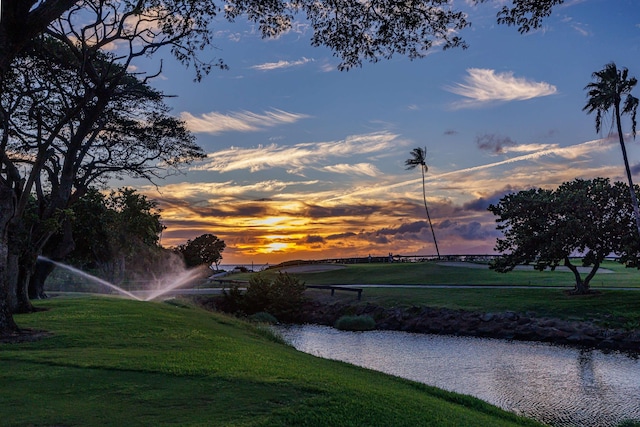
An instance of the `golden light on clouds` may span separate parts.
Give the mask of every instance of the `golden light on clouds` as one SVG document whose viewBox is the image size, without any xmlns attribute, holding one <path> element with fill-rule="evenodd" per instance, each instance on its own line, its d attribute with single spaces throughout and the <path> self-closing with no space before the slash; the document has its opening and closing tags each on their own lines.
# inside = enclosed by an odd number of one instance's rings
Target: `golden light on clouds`
<svg viewBox="0 0 640 427">
<path fill-rule="evenodd" d="M 287 249 L 291 249 L 289 244 L 285 243 L 281 243 L 276 242 L 272 243 L 271 243 L 266 246 L 266 253 L 270 253 L 279 251 L 283 251 Z"/>
<path fill-rule="evenodd" d="M 250 172 L 251 167 L 234 179 L 222 175 L 220 182 L 187 182 L 146 189 L 145 194 L 158 202 L 166 229 L 162 236 L 162 245 L 174 246 L 205 233 L 213 233 L 226 243 L 223 263 L 246 263 L 271 264 L 293 259 L 315 259 L 398 255 L 434 255 L 435 251 L 422 200 L 422 180 L 420 175 L 405 171 L 403 162 L 409 150 L 390 133 L 346 138 L 340 148 L 335 143 L 300 144 L 310 158 L 303 162 L 296 159 L 295 173 L 288 169 L 282 172 L 290 179 L 264 179 L 264 172 Z M 485 161 L 446 169 L 443 165 L 431 165 L 426 178 L 428 204 L 441 254 L 492 253 L 498 233 L 495 228 L 495 219 L 486 208 L 507 193 L 537 186 L 549 188 L 579 176 L 608 176 L 615 180 L 622 167 L 591 164 L 591 157 L 601 157 L 617 146 L 605 139 L 563 147 L 556 144 L 525 144 L 509 147 L 497 158 L 490 154 L 483 157 Z M 378 162 L 376 176 L 361 173 L 359 165 L 367 164 L 375 158 L 363 156 L 359 141 L 379 147 L 370 151 Z M 345 167 L 349 149 L 354 152 L 353 168 Z M 395 169 L 383 174 L 381 166 L 395 162 Z M 284 160 L 272 160 L 270 167 L 284 167 Z M 217 170 L 211 180 L 221 175 L 238 173 Z M 386 154 L 393 149 L 391 142 L 397 145 L 393 160 Z M 241 163 L 229 155 L 228 160 L 239 168 Z M 332 155 L 344 158 L 341 162 L 333 162 Z M 323 152 L 322 148 L 331 148 L 335 154 Z M 239 149 L 238 156 L 243 157 L 248 153 Z"/>
</svg>

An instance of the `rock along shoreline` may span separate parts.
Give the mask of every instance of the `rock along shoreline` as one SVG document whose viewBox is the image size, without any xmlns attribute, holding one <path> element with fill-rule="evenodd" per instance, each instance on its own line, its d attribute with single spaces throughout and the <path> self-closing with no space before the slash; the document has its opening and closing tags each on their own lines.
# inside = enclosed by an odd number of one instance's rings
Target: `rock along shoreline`
<svg viewBox="0 0 640 427">
<path fill-rule="evenodd" d="M 594 348 L 602 350 L 615 350 L 640 355 L 640 330 L 607 329 L 590 322 L 572 321 L 535 316 L 525 313 L 518 313 L 510 311 L 491 313 L 428 307 L 386 308 L 371 304 L 353 305 L 337 302 L 330 303 L 314 301 L 309 301 L 305 305 L 296 323 L 309 323 L 333 326 L 338 318 L 345 315 L 370 315 L 375 321 L 377 330 L 393 330 L 417 333 L 495 338 L 511 340 L 546 342 L 584 348 Z"/>
</svg>

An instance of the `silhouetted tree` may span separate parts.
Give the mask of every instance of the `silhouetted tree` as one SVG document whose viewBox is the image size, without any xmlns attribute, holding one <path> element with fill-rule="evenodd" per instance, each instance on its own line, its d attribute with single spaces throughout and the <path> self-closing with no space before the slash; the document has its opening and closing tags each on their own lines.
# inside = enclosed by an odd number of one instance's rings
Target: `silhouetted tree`
<svg viewBox="0 0 640 427">
<path fill-rule="evenodd" d="M 210 266 L 215 264 L 217 269 L 222 257 L 222 253 L 226 246 L 225 242 L 221 240 L 216 236 L 212 234 L 204 234 L 192 240 L 188 240 L 185 244 L 177 246 L 176 251 L 183 256 L 187 267 L 194 267 L 202 265 Z"/>
<path fill-rule="evenodd" d="M 11 71 L 11 79 L 5 79 L 6 90 L 2 94 L 0 105 L 5 121 L 5 164 L 19 177 L 22 170 L 26 176 L 16 181 L 16 205 L 9 233 L 8 269 L 18 272 L 7 279 L 9 292 L 17 296 L 14 311 L 27 312 L 32 309 L 27 290 L 37 257 L 48 240 L 57 230 L 50 224 L 52 220 L 67 221 L 63 214 L 68 205 L 86 192 L 89 185 L 103 182 L 108 178 L 127 175 L 152 181 L 166 175 L 179 166 L 205 156 L 182 121 L 169 115 L 164 94 L 151 88 L 146 81 L 127 71 L 114 55 L 97 52 L 87 60 L 77 60 L 82 50 L 51 37 L 45 36 L 34 41 L 30 49 L 15 62 L 18 66 Z M 37 197 L 39 219 L 32 228 L 24 225 L 26 203 L 32 193 Z M 59 240 L 55 258 L 60 259 L 74 248 L 70 234 L 68 239 Z"/>
<path fill-rule="evenodd" d="M 588 92 L 588 101 L 583 110 L 589 114 L 595 111 L 596 115 L 595 123 L 597 132 L 601 131 L 603 115 L 612 110 L 612 117 L 615 122 L 623 157 L 637 229 L 640 236 L 640 212 L 636 193 L 634 187 L 621 124 L 621 115 L 628 114 L 631 119 L 631 132 L 634 139 L 636 135 L 636 115 L 639 99 L 630 94 L 637 83 L 636 77 L 629 77 L 627 68 L 618 69 L 615 63 L 611 62 L 603 69 L 592 74 L 594 81 L 585 87 Z"/>
<path fill-rule="evenodd" d="M 629 201 L 629 191 L 626 184 L 618 182 L 611 185 L 608 178 L 596 178 L 592 180 L 577 179 L 563 184 L 555 190 L 531 189 L 504 196 L 497 204 L 488 208 L 497 218 L 497 229 L 503 231 L 505 237 L 497 239 L 496 250 L 503 254 L 489 266 L 499 272 L 510 272 L 518 265 L 533 263 L 535 269 L 555 268 L 560 265 L 566 266 L 574 273 L 575 283 L 573 293 L 584 294 L 590 292 L 589 284 L 604 259 L 613 253 L 625 259 L 638 259 L 638 245 L 629 243 L 637 238 L 633 213 Z M 576 254 L 582 254 L 582 265 L 593 267 L 584 279 L 570 258 Z"/>
<path fill-rule="evenodd" d="M 433 238 L 438 259 L 440 259 L 440 255 L 434 230 L 430 216 L 427 203 L 426 194 L 425 174 L 428 170 L 428 166 L 426 164 L 426 148 L 417 147 L 413 149 L 410 154 L 413 156 L 405 161 L 406 169 L 411 170 L 419 167 L 421 171 L 422 179 L 423 198 L 426 214 Z"/>
</svg>

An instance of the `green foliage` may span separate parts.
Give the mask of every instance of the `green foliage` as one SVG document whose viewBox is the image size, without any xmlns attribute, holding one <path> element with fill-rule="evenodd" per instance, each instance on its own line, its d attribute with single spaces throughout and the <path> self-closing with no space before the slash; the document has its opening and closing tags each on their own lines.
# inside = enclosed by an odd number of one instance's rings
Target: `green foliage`
<svg viewBox="0 0 640 427">
<path fill-rule="evenodd" d="M 177 246 L 176 251 L 182 255 L 187 267 L 193 267 L 203 265 L 210 266 L 214 264 L 217 266 L 222 258 L 222 253 L 226 246 L 225 242 L 221 240 L 216 236 L 212 234 L 204 234 L 192 240 L 188 240 L 185 244 Z"/>
<path fill-rule="evenodd" d="M 249 314 L 251 314 L 263 311 L 269 311 L 271 300 L 271 290 L 273 281 L 262 274 L 252 275 L 250 279 L 242 300 L 241 307 Z"/>
<path fill-rule="evenodd" d="M 248 317 L 250 321 L 255 323 L 274 324 L 278 323 L 277 319 L 272 315 L 270 313 L 264 312 L 258 312 Z"/>
<path fill-rule="evenodd" d="M 302 307 L 304 300 L 305 284 L 297 278 L 286 273 L 279 272 L 276 276 L 263 274 L 254 274 L 250 277 L 245 293 L 234 287 L 224 293 L 224 307 L 225 311 L 241 314 L 251 315 L 261 312 L 267 312 L 279 320 L 287 322 L 295 319 Z"/>
<path fill-rule="evenodd" d="M 273 282 L 269 294 L 269 299 L 270 303 L 267 311 L 271 313 L 279 319 L 286 321 L 292 320 L 301 309 L 304 301 L 304 293 L 306 288 L 305 283 L 300 281 L 297 277 L 284 273 L 280 273 Z"/>
<path fill-rule="evenodd" d="M 375 321 L 371 316 L 367 315 L 356 315 L 354 316 L 342 316 L 336 321 L 334 326 L 336 329 L 350 331 L 367 331 L 375 329 Z"/>
<path fill-rule="evenodd" d="M 497 240 L 496 250 L 502 254 L 490 267 L 500 272 L 512 271 L 517 265 L 533 263 L 536 269 L 541 270 L 548 268 L 554 269 L 560 265 L 568 267 L 574 274 L 576 281 L 575 291 L 581 293 L 588 290 L 590 281 L 605 258 L 613 253 L 626 257 L 635 255 L 629 252 L 637 251 L 629 242 L 638 240 L 627 186 L 619 181 L 611 185 L 607 178 L 596 178 L 592 180 L 577 179 L 563 184 L 556 190 L 532 189 L 505 196 L 495 205 L 490 205 L 489 210 L 497 216 L 498 228 L 505 236 Z M 583 254 L 582 263 L 584 267 L 593 266 L 591 271 L 583 280 L 570 258 L 575 253 Z"/>
<path fill-rule="evenodd" d="M 75 248 L 68 257 L 68 262 L 84 269 L 90 269 L 112 281 L 121 282 L 129 272 L 159 271 L 160 265 L 166 264 L 168 255 L 159 245 L 160 234 L 164 228 L 156 202 L 130 188 L 124 188 L 111 192 L 107 195 L 91 187 L 85 195 L 77 200 L 71 207 L 73 211 L 72 231 L 74 238 Z M 51 245 L 55 246 L 62 235 L 52 237 Z M 135 267 L 129 269 L 125 266 Z"/>
</svg>

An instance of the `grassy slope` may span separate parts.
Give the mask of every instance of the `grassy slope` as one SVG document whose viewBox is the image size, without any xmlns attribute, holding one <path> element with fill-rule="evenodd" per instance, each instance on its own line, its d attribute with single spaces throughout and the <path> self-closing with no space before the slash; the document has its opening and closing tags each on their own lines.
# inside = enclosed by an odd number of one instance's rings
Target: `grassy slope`
<svg viewBox="0 0 640 427">
<path fill-rule="evenodd" d="M 303 426 L 417 426 L 486 426 L 537 425 L 477 400 L 337 362 L 315 358 L 269 339 L 255 327 L 194 308 L 158 303 L 143 303 L 111 298 L 60 298 L 37 304 L 50 310 L 16 317 L 22 327 L 40 328 L 53 332 L 53 336 L 33 343 L 0 344 L 0 423 L 4 426 L 40 425 L 103 425 Z"/>
</svg>

